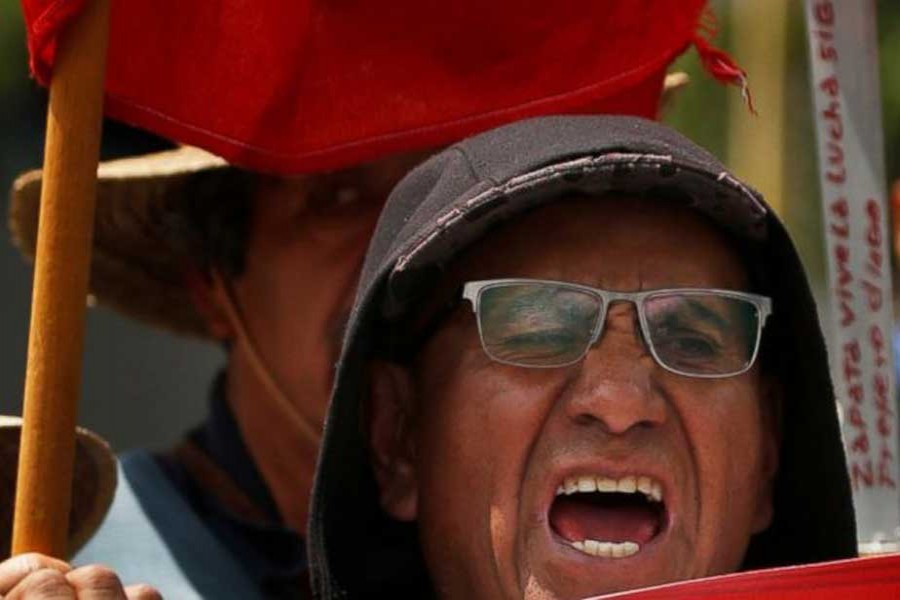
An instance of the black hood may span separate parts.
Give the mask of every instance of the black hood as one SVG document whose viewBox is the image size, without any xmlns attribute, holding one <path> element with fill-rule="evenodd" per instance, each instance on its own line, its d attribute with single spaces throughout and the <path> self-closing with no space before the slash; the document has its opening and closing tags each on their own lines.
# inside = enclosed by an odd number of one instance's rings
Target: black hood
<svg viewBox="0 0 900 600">
<path fill-rule="evenodd" d="M 574 193 L 596 197 L 612 192 L 646 195 L 658 190 L 676 190 L 684 202 L 714 220 L 745 253 L 751 269 L 764 273 L 764 293 L 773 299 L 774 314 L 767 325 L 767 347 L 777 354 L 773 359 L 783 376 L 782 445 L 774 498 L 775 516 L 769 529 L 753 538 L 743 567 L 750 569 L 844 558 L 856 555 L 856 537 L 851 495 L 824 343 L 813 301 L 800 260 L 782 224 L 757 193 L 733 177 L 713 156 L 672 130 L 653 122 L 632 117 L 544 117 L 509 125 L 463 141 L 438 154 L 408 174 L 388 200 L 369 249 L 340 360 L 315 485 L 309 534 L 311 574 L 319 598 L 427 597 L 430 593 L 413 526 L 393 522 L 380 511 L 361 422 L 361 400 L 365 395 L 366 363 L 379 346 L 378 337 L 384 322 L 402 317 L 436 282 L 449 262 L 494 226 L 528 210 Z"/>
</svg>

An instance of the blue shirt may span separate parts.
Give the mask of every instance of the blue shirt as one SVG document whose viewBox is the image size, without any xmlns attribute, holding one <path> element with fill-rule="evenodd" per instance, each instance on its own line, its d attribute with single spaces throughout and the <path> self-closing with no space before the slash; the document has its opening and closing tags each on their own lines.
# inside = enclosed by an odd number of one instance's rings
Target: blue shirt
<svg viewBox="0 0 900 600">
<path fill-rule="evenodd" d="M 251 579 L 257 583 L 264 596 L 270 598 L 298 598 L 308 587 L 307 563 L 304 538 L 284 524 L 272 497 L 245 444 L 225 396 L 225 375 L 220 373 L 213 386 L 208 420 L 189 433 L 184 442 L 169 452 L 158 454 L 156 460 L 193 509 L 197 516 L 246 569 Z"/>
</svg>

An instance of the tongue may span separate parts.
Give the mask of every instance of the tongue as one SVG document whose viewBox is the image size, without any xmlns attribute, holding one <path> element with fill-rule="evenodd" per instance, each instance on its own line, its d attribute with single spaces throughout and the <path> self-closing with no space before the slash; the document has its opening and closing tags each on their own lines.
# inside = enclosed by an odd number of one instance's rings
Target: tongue
<svg viewBox="0 0 900 600">
<path fill-rule="evenodd" d="M 659 523 L 659 516 L 656 510 L 648 506 L 635 503 L 618 503 L 614 506 L 595 503 L 582 499 L 578 499 L 577 495 L 557 498 L 550 512 L 550 522 L 555 531 L 564 538 L 570 541 L 594 540 L 608 542 L 617 542 L 632 541 L 642 545 L 657 535 Z"/>
</svg>

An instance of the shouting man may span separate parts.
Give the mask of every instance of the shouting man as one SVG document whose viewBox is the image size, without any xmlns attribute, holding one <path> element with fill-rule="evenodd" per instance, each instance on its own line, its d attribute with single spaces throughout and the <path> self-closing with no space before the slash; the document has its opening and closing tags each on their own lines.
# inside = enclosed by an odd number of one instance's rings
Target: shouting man
<svg viewBox="0 0 900 600">
<path fill-rule="evenodd" d="M 434 597 L 453 599 L 576 598 L 741 570 L 854 556 L 856 529 L 822 334 L 800 262 L 780 222 L 757 194 L 732 176 L 712 156 L 663 126 L 636 118 L 558 117 L 520 122 L 465 141 L 428 160 L 403 180 L 388 201 L 370 247 L 337 375 L 313 501 L 309 550 L 314 588 L 321 598 Z"/>
</svg>

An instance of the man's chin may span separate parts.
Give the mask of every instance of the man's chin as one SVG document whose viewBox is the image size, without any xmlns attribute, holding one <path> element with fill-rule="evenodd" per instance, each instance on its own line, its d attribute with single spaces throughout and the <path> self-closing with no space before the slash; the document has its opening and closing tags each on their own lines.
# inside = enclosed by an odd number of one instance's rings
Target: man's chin
<svg viewBox="0 0 900 600">
<path fill-rule="evenodd" d="M 679 554 L 665 535 L 658 536 L 635 551 L 629 547 L 627 556 L 620 550 L 614 550 L 619 556 L 607 556 L 606 547 L 595 553 L 589 553 L 550 531 L 542 543 L 532 546 L 533 553 L 527 564 L 536 566 L 525 583 L 524 597 L 529 600 L 545 599 L 574 600 L 659 585 L 683 579 L 675 570 L 672 558 Z"/>
</svg>

